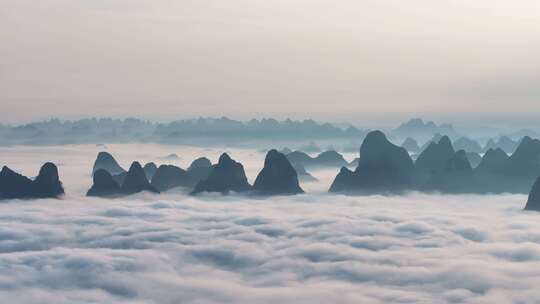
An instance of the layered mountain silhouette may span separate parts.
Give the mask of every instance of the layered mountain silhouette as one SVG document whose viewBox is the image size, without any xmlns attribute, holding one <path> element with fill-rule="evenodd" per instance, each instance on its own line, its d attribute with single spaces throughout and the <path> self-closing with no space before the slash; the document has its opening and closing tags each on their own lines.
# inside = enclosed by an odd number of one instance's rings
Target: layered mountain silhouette
<svg viewBox="0 0 540 304">
<path fill-rule="evenodd" d="M 139 162 L 133 162 L 127 172 L 119 174 L 122 178 L 122 182 L 120 184 L 116 178 L 110 172 L 104 169 L 98 169 L 93 176 L 93 184 L 87 193 L 87 196 L 110 197 L 129 195 L 145 191 L 156 193 L 160 193 L 155 187 L 151 186 L 142 167 Z"/>
<path fill-rule="evenodd" d="M 472 178 L 472 168 L 463 150 L 456 152 L 455 151 L 450 140 L 447 136 L 444 136 L 437 142 L 432 141 L 428 147 L 420 154 L 416 160 L 415 165 L 417 175 L 415 183 L 417 189 L 425 191 L 459 192 L 466 191 L 459 186 L 464 184 L 468 188 Z"/>
<path fill-rule="evenodd" d="M 483 157 L 476 153 L 460 150 L 456 152 L 448 136 L 436 136 L 416 159 L 413 170 L 410 167 L 410 163 L 403 154 L 398 152 L 393 144 L 389 143 L 381 132 L 376 131 L 369 134 L 362 145 L 358 167 L 354 172 L 343 167 L 330 188 L 330 192 L 367 193 L 382 193 L 403 190 L 435 191 L 447 193 L 527 193 L 535 180 L 540 174 L 540 140 L 524 137 L 514 153 L 510 156 L 500 148 L 488 150 Z"/>
<path fill-rule="evenodd" d="M 190 165 L 188 168 L 188 172 L 189 170 L 193 170 L 199 168 L 208 168 L 212 166 L 212 164 L 210 160 L 208 158 L 204 157 L 200 157 L 200 158 L 195 159 Z"/>
<path fill-rule="evenodd" d="M 220 157 L 218 163 L 212 166 L 212 170 L 207 178 L 197 183 L 192 193 L 193 194 L 197 194 L 203 192 L 216 192 L 224 194 L 231 192 L 246 192 L 251 190 L 252 188 L 248 182 L 245 173 L 243 165 L 231 159 L 227 153 L 223 153 Z"/>
<path fill-rule="evenodd" d="M 502 149 L 499 148 L 495 149 L 491 149 L 486 152 L 482 158 L 481 162 L 479 164 L 476 169 L 476 173 L 483 175 L 504 175 L 507 167 L 509 166 L 509 157 Z"/>
<path fill-rule="evenodd" d="M 467 159 L 468 159 L 472 167 L 474 168 L 478 167 L 478 166 L 482 160 L 482 156 L 478 153 L 474 152 L 466 152 Z"/>
<path fill-rule="evenodd" d="M 151 162 L 144 165 L 143 169 L 148 180 L 151 181 L 153 177 L 157 170 L 157 166 L 155 163 Z"/>
<path fill-rule="evenodd" d="M 187 171 L 189 177 L 193 184 L 192 187 L 201 181 L 207 179 L 210 174 L 212 170 L 212 163 L 207 157 L 201 157 L 194 160 L 188 168 Z"/>
<path fill-rule="evenodd" d="M 102 197 L 112 197 L 121 195 L 123 193 L 120 187 L 109 172 L 103 169 L 99 169 L 93 173 L 93 184 L 87 193 L 87 196 Z"/>
<path fill-rule="evenodd" d="M 415 165 L 419 175 L 421 175 L 421 178 L 426 178 L 430 175 L 435 174 L 442 171 L 446 165 L 446 162 L 452 158 L 455 152 L 455 151 L 450 140 L 447 136 L 443 136 L 437 141 L 431 141 L 427 148 L 420 153 L 416 160 Z"/>
<path fill-rule="evenodd" d="M 195 182 L 189 177 L 188 172 L 176 166 L 170 165 L 161 165 L 157 170 L 151 182 L 151 185 L 158 190 L 163 192 L 177 187 L 181 187 L 190 188 L 190 189 L 194 186 Z"/>
<path fill-rule="evenodd" d="M 33 180 L 15 172 L 6 166 L 4 166 L 0 172 L 0 199 L 19 199 L 42 198 L 56 198 L 64 194 L 64 190 L 61 181 L 59 180 L 58 169 L 53 163 L 48 162 L 41 167 L 39 173 L 35 179 Z"/>
<path fill-rule="evenodd" d="M 433 172 L 425 183 L 420 185 L 420 190 L 437 191 L 447 193 L 463 193 L 474 192 L 475 186 L 473 175 L 473 170 L 464 150 L 459 150 L 452 155 L 449 159 L 445 161 L 443 168 L 439 171 Z"/>
<path fill-rule="evenodd" d="M 296 165 L 300 165 L 306 168 L 323 167 L 336 167 L 347 166 L 348 162 L 345 160 L 341 154 L 333 150 L 329 150 L 321 153 L 316 156 L 317 157 L 312 157 L 306 153 L 301 151 L 295 151 L 285 155 L 294 167 Z"/>
<path fill-rule="evenodd" d="M 97 157 L 94 163 L 92 174 L 98 170 L 103 169 L 107 171 L 112 175 L 117 175 L 125 172 L 125 171 L 118 163 L 110 153 L 106 152 L 99 152 Z"/>
<path fill-rule="evenodd" d="M 454 141 L 453 145 L 456 150 L 463 150 L 467 152 L 483 153 L 483 149 L 481 145 L 477 142 L 467 137 L 460 137 L 460 138 L 455 141 Z"/>
<path fill-rule="evenodd" d="M 373 131 L 368 133 L 360 149 L 360 157 L 358 166 L 354 172 L 343 166 L 330 188 L 330 192 L 360 193 L 365 194 L 393 192 L 397 192 L 409 189 L 413 186 L 413 182 L 415 173 L 413 162 L 408 153 L 404 148 L 392 144 L 381 131 Z"/>
<path fill-rule="evenodd" d="M 433 142 L 438 143 L 441 139 L 444 136 L 439 133 L 436 133 L 432 138 L 424 143 L 420 149 L 421 153 L 422 152 Z"/>
<path fill-rule="evenodd" d="M 437 133 L 446 134 L 452 137 L 456 137 L 457 133 L 454 129 L 452 125 L 448 124 L 442 124 L 438 125 L 431 121 L 424 122 L 421 118 L 415 118 L 401 124 L 398 128 L 392 130 L 391 135 L 392 138 L 401 138 L 412 137 L 417 139 L 423 142 L 427 140 Z"/>
<path fill-rule="evenodd" d="M 122 193 L 127 194 L 132 194 L 140 192 L 145 191 L 156 193 L 160 192 L 152 186 L 150 184 L 140 163 L 135 161 L 131 165 L 125 177 L 122 186 L 121 184 L 121 189 Z"/>
<path fill-rule="evenodd" d="M 420 152 L 420 148 L 416 140 L 410 137 L 409 137 L 405 139 L 401 146 L 407 150 L 409 152 L 414 154 Z"/>
<path fill-rule="evenodd" d="M 269 195 L 292 195 L 305 192 L 301 188 L 299 184 L 297 173 L 285 155 L 275 150 L 270 150 L 266 155 L 263 169 L 260 172 L 257 177 L 253 186 L 254 191 L 258 194 Z"/>
<path fill-rule="evenodd" d="M 301 165 L 293 165 L 294 168 L 297 173 L 297 174 L 299 181 L 304 182 L 314 182 L 319 180 L 312 175 Z"/>
<path fill-rule="evenodd" d="M 486 152 L 490 149 L 501 149 L 507 153 L 507 154 L 511 154 L 515 152 L 516 149 L 520 143 L 520 141 L 515 141 L 510 138 L 511 137 L 505 136 L 501 136 L 496 142 L 493 138 L 489 139 L 487 143 L 484 148 L 484 152 Z"/>
<path fill-rule="evenodd" d="M 524 137 L 519 145 L 513 154 L 509 156 L 500 148 L 488 150 L 484 156 L 482 161 L 476 169 L 475 172 L 479 180 L 482 180 L 481 187 L 484 192 L 489 192 L 498 193 L 502 192 L 523 193 L 527 193 L 540 173 L 540 140 Z"/>
</svg>

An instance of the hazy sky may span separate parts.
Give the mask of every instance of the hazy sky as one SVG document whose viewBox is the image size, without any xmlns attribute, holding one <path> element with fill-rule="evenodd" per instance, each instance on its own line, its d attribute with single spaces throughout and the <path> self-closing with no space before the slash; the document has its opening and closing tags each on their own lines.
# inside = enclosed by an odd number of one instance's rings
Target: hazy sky
<svg viewBox="0 0 540 304">
<path fill-rule="evenodd" d="M 95 115 L 106 116 L 135 116 L 167 119 L 179 117 L 228 115 L 236 118 L 261 116 L 366 119 L 388 115 L 408 116 L 418 114 L 468 116 L 477 114 L 499 116 L 540 114 L 540 0 L 473 0 L 340 0 L 147 0 L 0 0 L 0 121 L 14 122 L 53 116 L 72 117 Z"/>
</svg>

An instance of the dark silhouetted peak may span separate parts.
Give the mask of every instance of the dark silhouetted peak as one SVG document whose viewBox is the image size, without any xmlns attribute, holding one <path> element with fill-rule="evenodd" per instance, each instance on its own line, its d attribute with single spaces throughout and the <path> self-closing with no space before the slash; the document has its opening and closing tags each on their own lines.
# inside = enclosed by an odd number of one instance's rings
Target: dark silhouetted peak
<svg viewBox="0 0 540 304">
<path fill-rule="evenodd" d="M 411 158 L 406 150 L 391 143 L 381 131 L 371 131 L 366 137 L 360 148 L 360 153 L 359 166 L 357 171 L 361 169 L 368 170 L 377 170 L 377 169 L 393 171 L 398 174 L 402 174 L 408 171 L 411 173 L 413 165 Z"/>
<path fill-rule="evenodd" d="M 121 194 L 121 190 L 120 187 L 116 181 L 114 181 L 112 175 L 107 171 L 103 169 L 100 169 L 94 172 L 93 179 L 93 184 L 87 193 L 87 196 L 106 197 L 116 196 Z"/>
<path fill-rule="evenodd" d="M 265 160 L 264 167 L 258 175 L 253 186 L 254 190 L 262 194 L 269 195 L 277 195 L 284 194 L 288 195 L 293 194 L 303 193 L 303 191 L 299 185 L 297 173 L 285 155 L 275 150 L 270 150 L 267 154 Z"/>
<path fill-rule="evenodd" d="M 514 153 L 512 154 L 511 159 L 516 161 L 531 162 L 538 162 L 540 159 L 540 140 L 530 138 L 529 136 L 524 137 Z"/>
<path fill-rule="evenodd" d="M 187 171 L 189 177 L 190 183 L 189 187 L 193 188 L 194 185 L 203 180 L 207 179 L 210 174 L 212 170 L 212 165 L 209 159 L 205 158 L 204 156 L 193 161 Z"/>
<path fill-rule="evenodd" d="M 0 198 L 25 198 L 32 197 L 32 193 L 33 181 L 30 179 L 22 175 L 15 172 L 6 166 L 4 166 L 0 172 Z"/>
<path fill-rule="evenodd" d="M 477 166 L 476 171 L 483 174 L 504 174 L 504 170 L 509 164 L 509 157 L 502 149 L 499 148 L 495 149 L 489 149 L 484 155 L 479 165 Z"/>
<path fill-rule="evenodd" d="M 427 148 L 419 155 L 415 163 L 415 166 L 418 171 L 430 172 L 443 170 L 448 160 L 449 160 L 453 157 L 455 152 L 450 140 L 447 136 L 443 136 L 438 142 L 431 142 Z"/>
<path fill-rule="evenodd" d="M 385 135 L 382 131 L 377 130 L 375 131 L 369 132 L 366 136 L 361 146 L 361 148 L 367 146 L 378 146 L 387 144 L 389 142 Z"/>
<path fill-rule="evenodd" d="M 204 157 L 200 157 L 200 158 L 195 159 L 191 164 L 188 169 L 188 171 L 190 171 L 196 168 L 208 168 L 212 166 L 212 164 L 210 160 L 208 158 Z"/>
<path fill-rule="evenodd" d="M 123 193 L 128 194 L 132 194 L 144 191 L 155 192 L 159 192 L 155 188 L 151 186 L 147 179 L 144 171 L 139 162 L 133 162 L 128 171 L 123 183 L 121 187 Z"/>
<path fill-rule="evenodd" d="M 442 138 L 444 136 L 439 133 L 436 133 L 432 138 L 432 139 L 427 141 L 421 148 L 420 151 L 426 151 L 424 150 L 428 148 L 427 147 L 433 143 L 439 143 L 439 142 Z"/>
<path fill-rule="evenodd" d="M 112 176 L 114 181 L 119 185 L 123 185 L 125 179 L 127 175 L 127 172 L 124 172 L 119 174 L 113 175 Z"/>
<path fill-rule="evenodd" d="M 404 148 L 396 146 L 390 142 L 382 132 L 378 131 L 373 131 L 368 134 L 361 146 L 360 151 L 360 158 L 358 166 L 353 174 L 346 168 L 342 168 L 332 185 L 329 191 L 346 192 L 360 192 L 365 193 L 392 192 L 401 191 L 409 188 L 412 184 L 414 173 L 414 165 L 408 153 Z"/>
<path fill-rule="evenodd" d="M 38 175 L 34 181 L 24 176 L 13 171 L 7 167 L 3 167 L 2 171 L 0 171 L 0 198 L 54 198 L 64 194 L 64 190 L 60 181 L 57 167 L 52 163 L 45 163 L 41 168 Z"/>
<path fill-rule="evenodd" d="M 178 187 L 182 187 L 191 188 L 194 186 L 194 182 L 190 178 L 186 171 L 178 167 L 171 165 L 161 165 L 157 170 L 152 180 L 151 185 L 160 191 L 166 191 Z"/>
<path fill-rule="evenodd" d="M 231 159 L 228 154 L 224 153 L 220 157 L 218 163 L 212 167 L 210 174 L 207 179 L 200 181 L 195 187 L 193 193 L 208 192 L 217 192 L 225 194 L 231 191 L 238 192 L 250 191 L 251 187 L 247 181 L 244 168 L 241 164 Z"/>
<path fill-rule="evenodd" d="M 423 171 L 423 175 L 419 176 L 418 184 L 418 188 L 422 190 L 433 191 L 438 191 L 446 193 L 464 193 L 475 192 L 475 185 L 473 177 L 473 171 L 465 151 L 463 150 L 459 150 L 452 155 L 449 159 L 445 161 L 443 167 L 438 169 L 427 172 Z"/>
<path fill-rule="evenodd" d="M 329 192 L 348 192 L 352 193 L 357 192 L 361 192 L 360 186 L 358 185 L 359 179 L 356 173 L 352 171 L 345 167 L 342 167 L 330 187 Z"/>
<path fill-rule="evenodd" d="M 472 167 L 468 159 L 465 151 L 463 150 L 458 150 L 453 156 L 453 157 L 448 160 L 445 170 L 450 173 L 467 174 L 472 174 Z"/>
<path fill-rule="evenodd" d="M 524 178 L 535 179 L 540 173 L 540 140 L 536 139 L 532 139 L 529 137 L 524 137 L 514 153 L 510 156 L 509 161 L 509 165 L 508 169 L 506 173 L 513 176 L 519 176 Z"/>
<path fill-rule="evenodd" d="M 40 197 L 44 198 L 47 197 L 51 198 L 60 196 L 60 195 L 64 194 L 64 190 L 62 184 L 59 179 L 59 176 L 57 167 L 54 163 L 46 162 L 41 168 L 38 175 L 34 181 L 34 185 L 35 197 Z"/>
<path fill-rule="evenodd" d="M 112 175 L 116 175 L 125 172 L 125 171 L 118 163 L 110 153 L 106 152 L 99 152 L 94 164 L 92 173 L 93 173 L 98 170 L 101 169 L 107 170 Z"/>
<path fill-rule="evenodd" d="M 218 165 L 222 165 L 223 166 L 227 165 L 232 164 L 235 162 L 227 153 L 222 153 L 224 154 L 221 154 L 218 161 Z"/>
<path fill-rule="evenodd" d="M 420 150 L 420 148 L 417 142 L 417 141 L 412 138 L 409 137 L 405 139 L 401 146 L 411 153 L 418 153 Z"/>
<path fill-rule="evenodd" d="M 538 211 L 540 211 L 540 178 L 539 176 L 534 184 L 529 194 L 527 204 L 526 202 L 525 210 Z"/>
<path fill-rule="evenodd" d="M 144 171 L 146 176 L 149 181 L 152 180 L 152 179 L 154 175 L 157 170 L 157 167 L 155 163 L 151 162 L 146 164 L 145 165 L 143 168 Z"/>
</svg>

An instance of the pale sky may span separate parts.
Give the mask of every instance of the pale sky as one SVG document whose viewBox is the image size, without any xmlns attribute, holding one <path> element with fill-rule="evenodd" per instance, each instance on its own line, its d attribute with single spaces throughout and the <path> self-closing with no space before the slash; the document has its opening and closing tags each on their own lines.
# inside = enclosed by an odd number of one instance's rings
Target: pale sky
<svg viewBox="0 0 540 304">
<path fill-rule="evenodd" d="M 224 115 L 239 118 L 268 116 L 302 118 L 348 119 L 420 114 L 466 116 L 540 115 L 540 0 L 408 0 L 94 0 L 0 0 L 0 122 L 13 122 L 52 117 L 127 116 L 164 119 Z"/>
</svg>

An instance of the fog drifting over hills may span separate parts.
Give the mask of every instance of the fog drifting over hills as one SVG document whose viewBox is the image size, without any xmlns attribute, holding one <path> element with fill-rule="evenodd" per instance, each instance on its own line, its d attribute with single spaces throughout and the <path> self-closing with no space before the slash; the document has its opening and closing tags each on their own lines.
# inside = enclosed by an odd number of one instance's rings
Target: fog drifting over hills
<svg viewBox="0 0 540 304">
<path fill-rule="evenodd" d="M 159 195 L 141 194 L 120 199 L 95 199 L 82 197 L 91 183 L 90 171 L 97 151 L 107 149 L 125 166 L 134 159 L 163 163 L 172 162 L 184 167 L 196 157 L 205 155 L 215 162 L 220 149 L 140 144 L 129 145 L 40 147 L 6 147 L 0 149 L 4 163 L 30 176 L 44 159 L 57 162 L 67 195 L 61 200 L 4 201 L 0 207 L 0 296 L 7 301 L 22 303 L 77 303 L 100 302 L 133 303 L 272 303 L 279 301 L 290 303 L 411 303 L 473 303 L 530 302 L 538 297 L 537 287 L 540 281 L 540 229 L 537 224 L 539 214 L 520 211 L 527 198 L 523 195 L 478 196 L 474 195 L 447 196 L 414 194 L 391 197 L 376 196 L 352 197 L 324 194 L 337 170 L 312 171 L 321 182 L 304 184 L 308 194 L 291 197 L 276 197 L 262 200 L 237 196 L 215 196 L 191 197 L 175 191 Z M 250 182 L 262 166 L 263 154 L 251 149 L 229 149 L 230 156 L 243 162 Z M 179 154 L 180 160 L 164 161 L 162 157 L 172 153 Z"/>
</svg>

